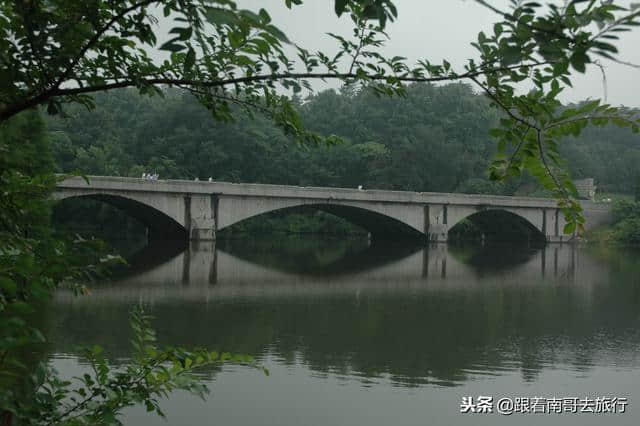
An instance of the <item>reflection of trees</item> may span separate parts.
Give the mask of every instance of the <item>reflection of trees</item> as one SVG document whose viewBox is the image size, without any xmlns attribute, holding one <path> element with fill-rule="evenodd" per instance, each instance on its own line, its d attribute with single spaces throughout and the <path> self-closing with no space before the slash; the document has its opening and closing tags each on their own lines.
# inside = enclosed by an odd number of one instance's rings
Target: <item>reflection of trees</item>
<svg viewBox="0 0 640 426">
<path fill-rule="evenodd" d="M 152 244 L 146 246 L 140 250 L 136 251 L 126 258 L 127 264 L 114 271 L 116 277 L 124 277 L 143 273 L 152 269 L 170 260 L 178 255 L 188 249 L 187 244 L 183 241 L 164 241 L 164 242 Z"/>
<path fill-rule="evenodd" d="M 482 247 L 476 244 L 452 244 L 448 246 L 448 252 L 455 258 L 463 263 L 471 266 L 480 274 L 511 270 L 531 260 L 539 250 L 534 248 L 516 244 L 504 244 L 492 244 Z"/>
<path fill-rule="evenodd" d="M 312 270 L 325 269 L 335 262 L 343 258 L 348 258 L 367 249 L 368 245 L 367 239 L 362 237 L 332 238 L 316 238 L 300 235 L 268 235 L 259 237 L 224 240 L 218 242 L 217 247 L 237 257 L 252 263 L 278 270 L 297 272 L 308 272 Z"/>
<path fill-rule="evenodd" d="M 619 291 L 624 291 L 628 299 L 634 303 L 640 305 L 640 274 L 637 273 L 638 269 L 638 260 L 640 253 L 640 248 L 637 247 L 597 249 L 590 247 L 590 253 L 599 260 L 606 262 L 609 267 L 609 275 L 611 283 Z"/>
<path fill-rule="evenodd" d="M 425 383 L 454 384 L 464 379 L 471 371 L 491 373 L 503 369 L 521 369 L 525 380 L 534 380 L 541 368 L 558 363 L 574 364 L 578 369 L 598 362 L 598 358 L 623 356 L 636 352 L 640 339 L 637 314 L 640 301 L 628 298 L 626 292 L 609 287 L 593 287 L 591 296 L 585 298 L 585 288 L 568 284 L 519 287 L 516 278 L 510 286 L 489 286 L 473 289 L 408 293 L 362 291 L 357 294 L 234 300 L 187 303 L 179 299 L 153 303 L 152 310 L 161 343 L 191 347 L 202 346 L 214 349 L 251 354 L 259 358 L 269 353 L 289 363 L 299 360 L 315 371 L 354 373 L 368 378 L 388 375 L 398 384 L 412 386 Z M 113 358 L 129 355 L 128 305 L 95 300 L 85 304 L 81 302 L 52 306 L 55 325 L 51 332 L 55 352 L 73 352 L 75 346 L 101 342 Z"/>
<path fill-rule="evenodd" d="M 385 242 L 370 244 L 366 238 L 321 239 L 298 235 L 221 241 L 217 247 L 238 258 L 263 266 L 284 272 L 326 276 L 359 272 L 397 261 L 414 253 L 422 248 L 418 241 L 414 244 Z"/>
</svg>

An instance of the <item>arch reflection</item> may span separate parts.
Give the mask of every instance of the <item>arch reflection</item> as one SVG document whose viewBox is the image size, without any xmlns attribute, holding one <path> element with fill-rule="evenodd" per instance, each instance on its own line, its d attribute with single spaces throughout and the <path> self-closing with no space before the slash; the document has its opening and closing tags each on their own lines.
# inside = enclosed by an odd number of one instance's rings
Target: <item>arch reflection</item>
<svg viewBox="0 0 640 426">
<path fill-rule="evenodd" d="M 370 262 L 367 267 L 331 273 L 280 270 L 246 260 L 256 254 L 244 253 L 243 258 L 215 248 L 213 244 L 193 246 L 154 268 L 93 289 L 92 297 L 78 298 L 59 292 L 52 307 L 54 353 L 73 353 L 73 347 L 100 341 L 114 359 L 128 355 L 127 312 L 131 305 L 143 301 L 156 317 L 155 326 L 162 342 L 173 345 L 200 346 L 267 357 L 283 364 L 301 363 L 313 371 L 351 375 L 367 381 L 386 376 L 399 386 L 456 385 L 476 374 L 500 374 L 505 371 L 520 371 L 524 381 L 535 381 L 540 371 L 559 365 L 582 370 L 598 364 L 635 365 L 640 341 L 637 314 L 640 302 L 633 287 L 624 283 L 597 254 L 574 246 L 556 246 L 533 252 L 493 268 L 485 265 L 500 252 L 462 252 L 443 245 L 427 247 L 382 263 Z M 637 272 L 629 262 L 620 273 L 625 278 Z M 335 258 L 328 265 L 341 264 Z"/>
</svg>

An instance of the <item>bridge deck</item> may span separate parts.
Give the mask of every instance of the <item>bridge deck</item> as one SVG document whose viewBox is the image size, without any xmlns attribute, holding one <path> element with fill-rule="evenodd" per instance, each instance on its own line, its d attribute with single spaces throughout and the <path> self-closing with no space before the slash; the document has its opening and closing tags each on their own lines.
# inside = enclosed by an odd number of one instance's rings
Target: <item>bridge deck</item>
<svg viewBox="0 0 640 426">
<path fill-rule="evenodd" d="M 88 176 L 90 186 L 82 177 L 71 177 L 59 183 L 57 187 L 61 189 L 91 189 L 130 192 L 149 192 L 183 194 L 222 194 L 227 195 L 278 198 L 290 198 L 328 200 L 341 200 L 419 204 L 439 204 L 479 206 L 477 205 L 511 207 L 557 208 L 557 200 L 544 198 L 467 194 L 401 191 L 370 189 L 361 190 L 349 188 L 319 187 L 305 187 L 284 185 L 175 180 L 149 180 L 137 178 L 102 176 Z M 606 204 L 589 201 L 580 201 L 584 209 L 607 210 L 611 207 Z"/>
</svg>

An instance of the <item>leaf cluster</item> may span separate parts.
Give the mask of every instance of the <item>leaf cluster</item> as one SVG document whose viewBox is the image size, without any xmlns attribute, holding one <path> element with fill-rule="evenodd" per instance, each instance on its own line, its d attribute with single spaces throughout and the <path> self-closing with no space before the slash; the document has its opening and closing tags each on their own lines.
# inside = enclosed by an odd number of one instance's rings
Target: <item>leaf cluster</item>
<svg viewBox="0 0 640 426">
<path fill-rule="evenodd" d="M 478 1 L 501 15 L 503 20 L 494 26 L 492 35 L 480 33 L 474 46 L 479 53 L 483 64 L 499 65 L 481 77 L 472 79 L 504 114 L 499 127 L 490 132 L 498 141 L 498 154 L 490 169 L 491 178 L 499 180 L 511 176 L 520 176 L 525 169 L 539 180 L 542 186 L 557 198 L 567 221 L 564 231 L 569 234 L 584 231 L 584 221 L 576 192 L 559 151 L 560 140 L 569 135 L 578 136 L 588 124 L 603 126 L 610 123 L 622 127 L 628 127 L 636 134 L 640 129 L 640 119 L 632 112 L 605 104 L 598 100 L 585 103 L 577 108 L 564 108 L 558 98 L 564 89 L 571 86 L 572 70 L 583 74 L 587 65 L 594 62 L 597 56 L 613 60 L 617 50 L 610 40 L 616 40 L 619 31 L 627 31 L 638 25 L 639 12 L 634 9 L 626 9 L 611 2 L 581 1 L 569 1 L 562 7 L 551 3 L 546 9 L 538 2 L 512 2 L 512 9 L 508 12 L 497 10 L 483 1 Z M 525 81 L 531 82 L 532 86 L 527 94 L 518 94 L 518 85 Z M 466 69 L 475 69 L 475 63 L 470 62 Z"/>
<path fill-rule="evenodd" d="M 206 366 L 231 362 L 256 367 L 252 357 L 198 349 L 190 351 L 180 348 L 158 348 L 154 331 L 151 327 L 152 318 L 141 305 L 136 305 L 130 313 L 130 325 L 133 331 L 133 355 L 128 363 L 119 367 L 110 364 L 100 346 L 84 349 L 83 357 L 88 365 L 87 373 L 69 380 L 61 379 L 52 368 L 42 364 L 30 377 L 35 393 L 33 398 L 22 399 L 14 398 L 6 409 L 13 413 L 20 424 L 121 425 L 118 417 L 123 408 L 134 405 L 143 405 L 149 411 L 165 417 L 159 402 L 175 390 L 183 390 L 203 398 L 207 395 L 208 389 L 195 374 L 197 370 Z M 267 375 L 268 370 L 261 368 Z"/>
</svg>

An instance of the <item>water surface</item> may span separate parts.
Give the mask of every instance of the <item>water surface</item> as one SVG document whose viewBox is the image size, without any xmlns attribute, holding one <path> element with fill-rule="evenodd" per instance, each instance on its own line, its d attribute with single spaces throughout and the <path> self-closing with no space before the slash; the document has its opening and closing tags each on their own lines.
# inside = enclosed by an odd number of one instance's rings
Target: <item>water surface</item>
<svg viewBox="0 0 640 426">
<path fill-rule="evenodd" d="M 58 292 L 50 315 L 51 363 L 64 374 L 75 375 L 84 368 L 77 348 L 83 345 L 102 344 L 113 362 L 124 362 L 129 355 L 128 311 L 134 304 L 144 303 L 155 317 L 154 325 L 161 343 L 252 354 L 272 372 L 269 378 L 256 369 L 230 365 L 201 372 L 212 392 L 206 402 L 185 394 L 177 394 L 163 404 L 169 424 L 182 425 L 484 425 L 505 424 L 528 425 L 640 425 L 640 290 L 640 269 L 637 252 L 554 245 L 542 249 L 508 246 L 469 247 L 438 245 L 423 247 L 400 245 L 370 245 L 370 241 L 309 238 L 271 238 L 193 245 L 181 252 L 157 247 L 139 255 L 131 270 L 114 282 L 95 285 L 89 298 Z M 460 408 L 462 396 L 571 398 L 626 397 L 630 401 L 625 414 L 462 414 Z M 167 424 L 164 420 L 146 414 L 142 408 L 127 409 L 124 424 L 139 425 Z"/>
</svg>

